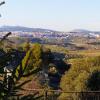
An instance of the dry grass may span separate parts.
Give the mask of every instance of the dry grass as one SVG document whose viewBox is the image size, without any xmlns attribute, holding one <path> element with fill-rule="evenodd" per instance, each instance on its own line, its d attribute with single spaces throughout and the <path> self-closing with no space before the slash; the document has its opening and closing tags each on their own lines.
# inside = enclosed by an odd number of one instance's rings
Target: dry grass
<svg viewBox="0 0 100 100">
<path fill-rule="evenodd" d="M 67 48 L 65 47 L 54 45 L 45 45 L 45 47 L 51 49 L 52 52 L 55 52 L 67 54 L 75 54 L 85 56 L 100 56 L 100 50 L 92 50 L 94 49 L 90 50 L 78 50 L 70 51 L 72 50 L 67 50 Z"/>
<path fill-rule="evenodd" d="M 81 51 L 69 51 L 69 53 L 82 55 L 83 56 L 100 56 L 100 50 L 83 50 Z"/>
</svg>

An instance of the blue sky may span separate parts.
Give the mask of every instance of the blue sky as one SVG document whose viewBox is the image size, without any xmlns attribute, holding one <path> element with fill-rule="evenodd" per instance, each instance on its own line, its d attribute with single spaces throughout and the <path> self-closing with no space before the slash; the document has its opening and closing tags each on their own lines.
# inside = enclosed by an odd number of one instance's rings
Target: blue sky
<svg viewBox="0 0 100 100">
<path fill-rule="evenodd" d="M 45 28 L 57 30 L 64 31 L 68 31 L 73 29 L 77 29 L 81 28 L 82 29 L 86 29 L 100 31 L 100 0 L 5 0 L 6 2 L 6 4 L 1 6 L 0 8 L 0 12 L 2 15 L 2 17 L 0 19 L 0 26 L 5 25 L 14 25 L 32 27 Z M 3 0 L 0 0 L 1 1 Z"/>
</svg>

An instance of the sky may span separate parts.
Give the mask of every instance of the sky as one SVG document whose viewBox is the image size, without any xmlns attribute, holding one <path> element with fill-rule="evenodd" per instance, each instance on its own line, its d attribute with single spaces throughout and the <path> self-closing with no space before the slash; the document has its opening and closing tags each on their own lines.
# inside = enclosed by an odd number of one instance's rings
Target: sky
<svg viewBox="0 0 100 100">
<path fill-rule="evenodd" d="M 4 25 L 17 26 L 23 26 L 37 28 L 43 28 L 56 30 L 63 31 L 69 31 L 73 29 L 85 29 L 97 31 L 100 31 L 100 0 L 5 0 L 6 4 L 1 6 L 0 7 L 0 14 L 2 14 L 2 17 L 0 17 L 0 26 Z M 0 1 L 4 1 L 2 0 L 0 0 Z"/>
</svg>

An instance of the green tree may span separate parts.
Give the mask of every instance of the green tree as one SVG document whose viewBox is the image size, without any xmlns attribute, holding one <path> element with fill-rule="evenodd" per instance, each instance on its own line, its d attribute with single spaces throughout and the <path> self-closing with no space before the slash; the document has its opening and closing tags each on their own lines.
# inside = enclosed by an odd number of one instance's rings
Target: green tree
<svg viewBox="0 0 100 100">
<path fill-rule="evenodd" d="M 67 91 L 77 91 L 81 92 L 84 91 L 93 90 L 88 87 L 92 85 L 90 85 L 91 84 L 90 81 L 88 83 L 90 83 L 90 84 L 89 84 L 87 86 L 87 82 L 88 80 L 91 80 L 88 78 L 93 76 L 91 76 L 92 74 L 90 73 L 93 73 L 95 71 L 100 71 L 100 57 L 95 57 L 91 58 L 87 58 L 75 59 L 71 61 L 72 66 L 71 67 L 69 71 L 65 73 L 66 74 L 62 77 L 60 85 L 62 89 L 62 90 Z M 75 99 L 75 94 L 73 93 L 74 94 L 68 93 L 70 94 L 66 93 L 67 94 L 63 93 L 62 93 L 59 98 L 60 99 L 64 100 L 62 99 L 69 97 L 73 99 Z M 99 83 L 99 78 L 100 80 L 99 74 L 98 76 L 98 80 L 96 78 L 92 80 L 92 81 L 95 80 L 93 81 L 97 80 L 98 82 L 96 83 Z M 80 93 L 78 97 L 80 97 L 81 94 Z M 96 85 L 95 83 L 94 85 Z"/>
<path fill-rule="evenodd" d="M 86 84 L 90 92 L 91 91 L 100 91 L 100 69 L 99 71 L 97 70 L 95 71 L 93 71 L 89 77 L 87 83 Z"/>
<path fill-rule="evenodd" d="M 31 47 L 29 42 L 28 40 L 25 44 L 24 49 L 26 53 L 30 48 Z"/>
<path fill-rule="evenodd" d="M 21 75 L 23 72 L 23 75 L 28 75 L 28 73 L 34 73 L 34 71 L 38 71 L 42 66 L 42 48 L 40 44 L 34 44 L 34 46 L 27 51 L 25 56 L 23 60 L 22 61 L 22 66 L 21 64 L 22 67 L 19 66 L 16 71 L 16 76 L 19 72 L 20 70 Z M 23 71 L 22 70 L 24 70 L 24 74 Z"/>
</svg>

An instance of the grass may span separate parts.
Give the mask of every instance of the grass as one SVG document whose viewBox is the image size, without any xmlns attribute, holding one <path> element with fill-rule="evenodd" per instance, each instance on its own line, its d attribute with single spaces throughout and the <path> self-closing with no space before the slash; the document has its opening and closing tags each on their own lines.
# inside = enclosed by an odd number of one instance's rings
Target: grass
<svg viewBox="0 0 100 100">
<path fill-rule="evenodd" d="M 47 45 L 43 45 L 47 48 L 48 48 L 53 52 L 57 52 L 66 54 L 67 52 L 68 54 L 68 51 L 66 47 L 64 47 L 56 45 L 51 45 L 45 44 Z"/>
<path fill-rule="evenodd" d="M 76 54 L 74 55 L 78 54 L 77 55 L 87 56 L 91 57 L 92 56 L 100 56 L 100 50 L 92 50 L 94 49 L 90 50 L 73 50 L 75 51 L 69 50 L 65 47 L 54 45 L 45 45 L 45 47 L 51 49 L 52 52 L 55 52 L 67 54 L 74 54 L 72 55 Z"/>
<path fill-rule="evenodd" d="M 88 57 L 93 56 L 100 56 L 100 50 L 83 50 L 81 51 L 71 51 L 68 53 L 74 54 L 78 54 L 84 56 L 90 56 Z"/>
</svg>

